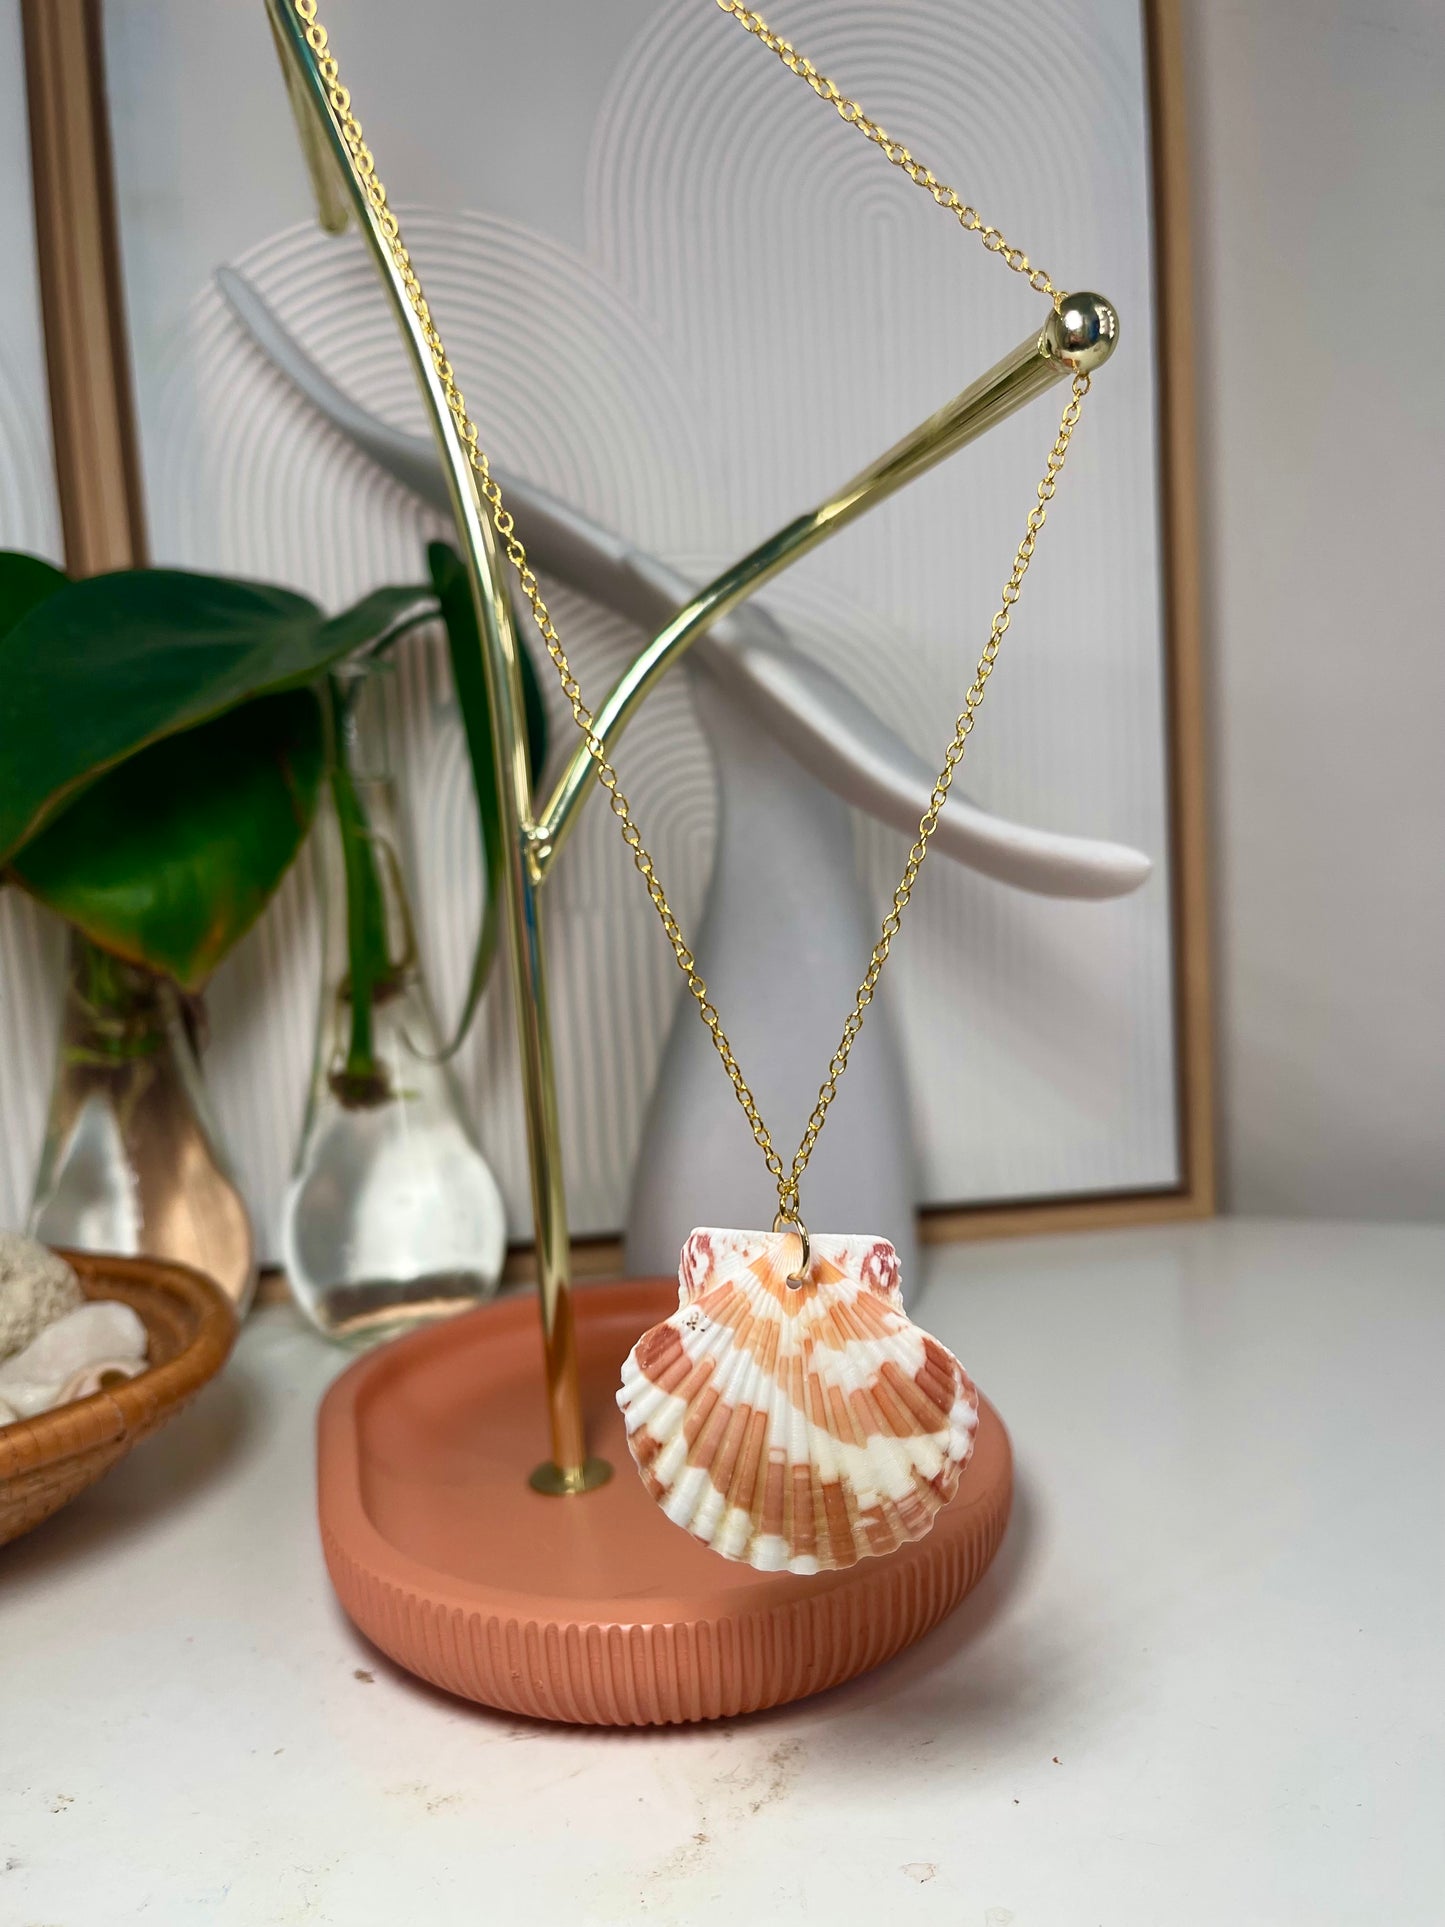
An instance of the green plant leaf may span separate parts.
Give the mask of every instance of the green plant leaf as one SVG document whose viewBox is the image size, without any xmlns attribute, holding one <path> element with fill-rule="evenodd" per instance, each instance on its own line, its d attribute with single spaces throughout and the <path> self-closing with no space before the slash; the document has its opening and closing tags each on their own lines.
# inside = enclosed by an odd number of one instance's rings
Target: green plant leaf
<svg viewBox="0 0 1445 1927">
<path fill-rule="evenodd" d="M 256 699 L 198 727 L 155 743 L 103 776 L 24 847 L 11 865 L 11 877 L 103 949 L 172 977 L 188 990 L 198 990 L 231 947 L 254 924 L 297 853 L 314 815 L 324 764 L 320 704 L 312 689 L 300 689 Z"/>
<path fill-rule="evenodd" d="M 491 721 L 481 642 L 467 572 L 458 554 L 444 541 L 428 545 L 428 564 L 442 610 L 458 703 L 462 714 L 472 772 L 484 863 L 484 904 L 467 992 L 454 1035 L 441 1054 L 444 1059 L 454 1054 L 467 1034 L 494 963 L 500 930 L 503 861 Z M 525 718 L 533 778 L 546 761 L 548 729 L 545 707 L 530 654 L 524 645 L 520 651 Z"/>
<path fill-rule="evenodd" d="M 312 684 L 329 665 L 364 647 L 382 647 L 402 630 L 436 614 L 432 597 L 415 588 L 382 588 L 330 619 L 305 598 L 274 587 L 171 570 L 139 570 L 68 583 L 30 608 L 0 640 L 0 863 L 92 780 L 153 742 L 211 719 L 256 696 Z"/>
<path fill-rule="evenodd" d="M 0 637 L 8 632 L 34 607 L 46 600 L 67 584 L 68 579 L 63 572 L 41 558 L 19 551 L 0 551 Z"/>
</svg>

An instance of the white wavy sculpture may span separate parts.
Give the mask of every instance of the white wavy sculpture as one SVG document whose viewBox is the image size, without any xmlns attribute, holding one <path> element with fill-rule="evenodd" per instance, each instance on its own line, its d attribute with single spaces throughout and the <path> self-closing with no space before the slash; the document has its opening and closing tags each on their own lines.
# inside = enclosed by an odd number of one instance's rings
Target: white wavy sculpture
<svg viewBox="0 0 1445 1927">
<path fill-rule="evenodd" d="M 768 1065 L 771 1109 L 806 1116 L 874 935 L 872 906 L 861 901 L 846 803 L 911 836 L 925 810 L 935 774 L 831 672 L 796 648 L 774 617 L 753 602 L 731 613 L 697 641 L 686 663 L 698 712 L 719 767 L 718 839 L 711 885 L 696 946 L 742 1061 Z M 637 1271 L 667 1271 L 697 1214 L 699 1172 L 705 1173 L 708 1210 L 724 1223 L 756 1217 L 757 1157 L 747 1133 L 739 1131 L 706 1034 L 685 1003 L 675 1015 L 643 1135 L 628 1218 L 628 1263 Z M 884 1226 L 898 1247 L 904 1278 L 914 1275 L 911 1226 L 916 1188 L 902 1069 L 885 1006 L 874 1008 L 867 1044 L 854 1057 L 848 1104 L 840 1106 L 809 1176 L 808 1211 L 814 1224 Z M 653 634 L 699 586 L 541 489 L 497 470 L 536 567 Z M 1037 830 L 985 812 L 954 793 L 934 840 L 953 860 L 1019 889 L 1047 896 L 1101 899 L 1127 894 L 1151 873 L 1147 856 L 1125 846 Z M 431 441 L 396 430 L 356 404 L 307 355 L 247 280 L 224 267 L 216 276 L 225 300 L 260 349 L 331 426 L 426 503 L 449 513 L 446 485 Z"/>
</svg>

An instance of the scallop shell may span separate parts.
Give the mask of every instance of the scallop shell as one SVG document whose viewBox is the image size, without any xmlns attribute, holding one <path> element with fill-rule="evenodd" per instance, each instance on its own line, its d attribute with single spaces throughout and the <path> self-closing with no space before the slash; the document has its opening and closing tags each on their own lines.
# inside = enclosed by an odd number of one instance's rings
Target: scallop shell
<svg viewBox="0 0 1445 1927">
<path fill-rule="evenodd" d="M 902 1307 L 897 1254 L 887 1241 L 861 1236 L 814 1236 L 806 1284 L 787 1283 L 800 1255 L 795 1233 L 702 1229 L 693 1232 L 682 1249 L 678 1311 L 642 1336 L 624 1364 L 619 1399 L 631 1451 L 644 1483 L 668 1517 L 724 1557 L 765 1570 L 809 1574 L 841 1568 L 923 1537 L 956 1491 L 973 1446 L 978 1410 L 976 1390 L 958 1362 L 940 1343 L 911 1323 Z"/>
</svg>

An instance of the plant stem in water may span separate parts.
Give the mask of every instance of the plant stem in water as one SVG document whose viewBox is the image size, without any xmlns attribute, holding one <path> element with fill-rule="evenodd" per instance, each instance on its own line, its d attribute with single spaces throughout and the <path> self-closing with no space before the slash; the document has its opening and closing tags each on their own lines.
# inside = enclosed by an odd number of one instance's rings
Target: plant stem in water
<svg viewBox="0 0 1445 1927">
<path fill-rule="evenodd" d="M 385 1101 L 392 1094 L 387 1070 L 375 1057 L 373 1016 L 376 1003 L 395 986 L 389 950 L 385 899 L 377 866 L 373 835 L 347 758 L 346 697 L 333 681 L 330 685 L 332 732 L 330 782 L 341 844 L 345 880 L 349 975 L 343 992 L 350 1010 L 347 1052 L 342 1066 L 331 1074 L 332 1089 L 342 1103 L 359 1107 Z"/>
</svg>

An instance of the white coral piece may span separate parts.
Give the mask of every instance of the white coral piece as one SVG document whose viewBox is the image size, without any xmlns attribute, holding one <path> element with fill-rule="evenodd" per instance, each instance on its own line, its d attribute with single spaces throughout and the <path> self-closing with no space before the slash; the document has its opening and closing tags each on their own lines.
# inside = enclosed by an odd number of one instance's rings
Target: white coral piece
<svg viewBox="0 0 1445 1927">
<path fill-rule="evenodd" d="M 45 1246 L 19 1233 L 0 1232 L 0 1364 L 26 1348 L 46 1327 L 84 1304 L 84 1296 L 74 1269 Z"/>
</svg>

